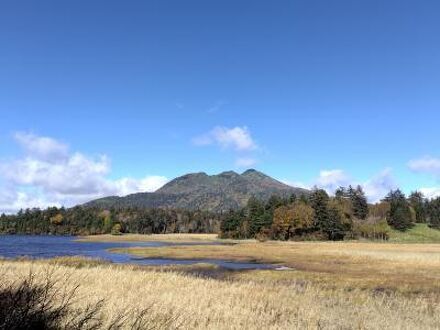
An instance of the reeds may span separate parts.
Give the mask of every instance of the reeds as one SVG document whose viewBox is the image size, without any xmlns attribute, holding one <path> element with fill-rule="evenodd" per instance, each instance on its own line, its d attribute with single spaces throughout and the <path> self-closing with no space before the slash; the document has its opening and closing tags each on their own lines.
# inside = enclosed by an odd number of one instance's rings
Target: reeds
<svg viewBox="0 0 440 330">
<path fill-rule="evenodd" d="M 376 287 L 368 290 L 357 289 L 347 285 L 301 280 L 290 275 L 296 272 L 256 271 L 241 273 L 227 281 L 196 277 L 176 271 L 163 271 L 159 269 L 145 269 L 138 267 L 95 264 L 90 267 L 74 268 L 62 265 L 54 265 L 44 261 L 0 261 L 2 281 L 7 285 L 32 272 L 36 283 L 44 283 L 48 271 L 58 278 L 64 278 L 63 285 L 68 289 L 80 284 L 76 292 L 77 298 L 71 308 L 83 309 L 103 301 L 100 307 L 100 315 L 106 327 L 124 311 L 141 311 L 148 307 L 148 313 L 145 318 L 149 325 L 165 328 L 200 329 L 438 329 L 440 322 L 440 299 L 438 293 L 433 292 L 415 293 L 409 295 Z M 128 318 L 121 328 L 131 328 Z"/>
</svg>

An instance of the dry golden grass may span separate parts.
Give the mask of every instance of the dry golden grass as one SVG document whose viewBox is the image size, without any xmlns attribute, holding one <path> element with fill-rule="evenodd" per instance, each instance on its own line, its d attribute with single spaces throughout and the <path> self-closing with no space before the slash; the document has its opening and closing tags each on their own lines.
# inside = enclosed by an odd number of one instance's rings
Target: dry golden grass
<svg viewBox="0 0 440 330">
<path fill-rule="evenodd" d="M 233 280 L 223 281 L 196 277 L 177 272 L 147 269 L 141 267 L 94 264 L 89 267 L 78 268 L 51 264 L 46 261 L 4 261 L 0 262 L 0 273 L 4 282 L 12 281 L 21 276 L 26 277 L 31 270 L 42 278 L 49 268 L 58 277 L 65 278 L 65 285 L 71 286 L 81 282 L 78 304 L 85 304 L 103 299 L 107 299 L 103 311 L 108 320 L 128 309 L 142 309 L 151 306 L 148 318 L 157 323 L 164 319 L 179 316 L 173 323 L 172 327 L 180 325 L 181 329 L 438 329 L 440 322 L 440 300 L 438 295 L 405 296 L 399 293 L 389 293 L 355 290 L 351 290 L 342 286 L 335 288 L 325 285 L 295 280 L 282 280 L 288 272 L 263 271 L 247 272 Z"/>
<path fill-rule="evenodd" d="M 179 326 L 184 329 L 440 329 L 440 244 L 400 244 L 356 242 L 271 242 L 241 241 L 234 245 L 214 245 L 170 246 L 151 248 L 144 247 L 118 250 L 145 257 L 190 258 L 211 258 L 234 260 L 272 262 L 292 267 L 289 271 L 261 270 L 222 273 L 215 265 L 151 267 L 128 265 L 114 265 L 99 261 L 80 258 L 60 258 L 44 261 L 33 261 L 26 260 L 12 261 L 0 260 L 0 273 L 2 281 L 11 281 L 20 276 L 26 277 L 31 269 L 42 277 L 49 269 L 54 270 L 58 277 L 66 277 L 65 284 L 71 286 L 81 282 L 79 305 L 106 299 L 103 313 L 108 320 L 127 310 L 142 310 L 151 305 L 148 317 L 154 324 L 160 324 L 169 319 L 174 319 L 171 328 Z M 203 242 L 216 241 L 216 235 L 139 235 L 90 237 L 85 239 L 105 241 L 138 241 Z M 199 276 L 220 274 L 216 279 Z"/>
<path fill-rule="evenodd" d="M 105 234 L 107 235 L 84 236 L 79 238 L 78 241 L 105 242 L 148 242 L 155 241 L 178 242 L 196 242 L 205 241 L 209 242 L 218 240 L 218 234 L 157 234 L 151 235 L 133 234 L 113 235 Z"/>
<path fill-rule="evenodd" d="M 155 248 L 144 247 L 124 249 L 117 249 L 113 251 L 128 253 L 143 257 L 158 257 L 183 259 L 206 258 L 221 259 L 241 261 L 255 261 L 281 264 L 293 268 L 296 272 L 288 272 L 290 278 L 312 280 L 320 283 L 336 285 L 349 285 L 355 288 L 375 288 L 395 290 L 406 292 L 434 292 L 440 294 L 440 244 L 399 244 L 348 242 L 267 242 L 263 243 L 251 242 L 243 242 L 233 245 L 185 246 L 172 246 Z"/>
</svg>

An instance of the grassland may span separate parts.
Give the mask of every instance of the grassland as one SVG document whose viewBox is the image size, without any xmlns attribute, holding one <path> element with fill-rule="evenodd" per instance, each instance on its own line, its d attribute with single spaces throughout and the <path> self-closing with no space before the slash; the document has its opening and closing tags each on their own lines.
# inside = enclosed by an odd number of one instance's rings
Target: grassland
<svg viewBox="0 0 440 330">
<path fill-rule="evenodd" d="M 395 230 L 391 230 L 390 235 L 390 242 L 401 243 L 440 243 L 440 230 L 430 228 L 425 224 L 416 224 L 414 227 L 404 232 L 402 232 Z"/>
<path fill-rule="evenodd" d="M 199 241 L 208 242 L 217 241 L 226 242 L 231 240 L 220 240 L 216 234 L 159 234 L 151 235 L 129 234 L 125 234 L 121 235 L 106 235 L 84 236 L 77 239 L 80 241 L 111 242 L 144 242 L 155 241 L 178 242 L 201 242 Z M 390 238 L 388 242 L 395 243 L 440 243 L 440 230 L 430 228 L 425 224 L 416 224 L 414 227 L 404 232 L 390 229 Z"/>
<path fill-rule="evenodd" d="M 241 261 L 254 261 L 279 264 L 294 269 L 285 274 L 281 279 L 305 280 L 320 284 L 335 286 L 349 286 L 354 289 L 359 288 L 375 290 L 387 290 L 405 292 L 432 292 L 440 294 L 440 245 L 434 244 L 400 244 L 349 242 L 315 242 L 311 243 L 299 242 L 245 242 L 232 245 L 187 246 L 147 247 L 140 247 L 124 249 L 114 249 L 115 252 L 130 253 L 139 257 L 153 258 L 202 259 L 208 258 Z"/>
<path fill-rule="evenodd" d="M 440 231 L 431 229 L 424 225 L 417 225 L 406 233 L 392 232 L 391 243 L 385 242 L 357 241 L 343 242 L 278 242 L 272 241 L 261 243 L 254 240 L 240 241 L 235 241 L 233 245 L 206 245 L 151 247 L 145 247 L 122 249 L 113 249 L 114 252 L 130 253 L 138 257 L 153 258 L 200 259 L 223 259 L 235 261 L 274 263 L 292 268 L 292 270 L 282 274 L 273 272 L 252 272 L 251 278 L 255 280 L 262 276 L 281 281 L 288 280 L 308 281 L 312 283 L 333 286 L 348 286 L 354 289 L 396 291 L 404 293 L 416 293 L 420 292 L 440 294 L 440 244 L 421 244 L 415 242 L 440 242 Z M 97 238 L 107 241 L 121 240 L 140 241 L 162 240 L 166 239 L 173 242 L 218 241 L 216 235 L 181 234 L 183 235 L 158 235 L 98 236 Z M 96 237 L 87 238 L 95 241 Z"/>
<path fill-rule="evenodd" d="M 135 234 L 113 235 L 105 234 L 107 235 L 84 236 L 79 238 L 78 241 L 105 242 L 150 242 L 154 241 L 175 242 L 175 243 L 182 242 L 204 242 L 221 241 L 225 241 L 218 239 L 218 234 L 161 234 L 147 235 Z"/>
<path fill-rule="evenodd" d="M 184 269 L 146 268 L 95 263 L 88 265 L 83 262 L 79 268 L 76 260 L 70 267 L 68 260 L 58 263 L 43 261 L 0 261 L 2 281 L 6 282 L 15 280 L 19 277 L 26 277 L 31 270 L 39 278 L 43 278 L 49 270 L 69 288 L 81 283 L 76 304 L 81 306 L 104 299 L 103 313 L 106 319 L 111 319 L 127 310 L 143 309 L 149 307 L 148 317 L 152 324 L 162 325 L 164 320 L 173 320 L 166 328 L 197 329 L 437 329 L 440 322 L 440 303 L 438 295 L 420 294 L 412 297 L 398 292 L 389 292 L 354 289 L 349 285 L 333 285 L 300 280 L 287 276 L 289 272 L 262 271 L 239 273 L 226 280 L 203 278 L 185 273 Z"/>
<path fill-rule="evenodd" d="M 106 319 L 111 319 L 126 310 L 141 310 L 149 307 L 148 318 L 161 329 L 165 320 L 173 320 L 165 328 L 200 329 L 440 329 L 440 244 L 351 242 L 270 242 L 242 241 L 232 245 L 207 245 L 144 247 L 116 250 L 142 257 L 197 258 L 212 258 L 233 260 L 270 262 L 291 267 L 283 271 L 272 270 L 224 271 L 209 265 L 155 267 L 127 265 L 117 265 L 79 258 L 61 258 L 45 261 L 0 261 L 0 274 L 3 281 L 11 281 L 19 276 L 26 276 L 31 270 L 41 276 L 49 270 L 65 280 L 67 286 L 81 284 L 79 293 L 81 297 L 77 303 L 82 305 L 105 299 L 103 312 Z M 215 235 L 187 235 L 164 236 L 101 236 L 84 239 L 107 241 L 137 241 L 208 242 L 217 240 Z M 416 232 L 425 229 L 415 228 Z"/>
</svg>

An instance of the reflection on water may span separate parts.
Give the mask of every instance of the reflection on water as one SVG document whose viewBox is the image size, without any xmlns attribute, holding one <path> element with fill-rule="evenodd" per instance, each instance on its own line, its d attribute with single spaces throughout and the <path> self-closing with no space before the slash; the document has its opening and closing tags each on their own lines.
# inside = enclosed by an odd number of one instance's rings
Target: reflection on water
<svg viewBox="0 0 440 330">
<path fill-rule="evenodd" d="M 0 256 L 6 258 L 15 258 L 24 256 L 32 258 L 48 258 L 64 256 L 82 256 L 107 260 L 116 263 L 128 263 L 144 265 L 189 265 L 203 262 L 217 265 L 225 268 L 238 270 L 243 269 L 269 269 L 274 268 L 273 265 L 266 264 L 239 262 L 234 262 L 226 260 L 204 259 L 188 259 L 184 260 L 155 258 L 137 258 L 128 254 L 116 253 L 111 253 L 106 250 L 113 248 L 121 248 L 145 246 L 148 247 L 157 247 L 175 245 L 216 245 L 222 243 L 216 242 L 185 243 L 153 242 L 138 242 L 134 243 L 126 242 L 77 242 L 74 237 L 55 236 L 0 235 Z"/>
</svg>

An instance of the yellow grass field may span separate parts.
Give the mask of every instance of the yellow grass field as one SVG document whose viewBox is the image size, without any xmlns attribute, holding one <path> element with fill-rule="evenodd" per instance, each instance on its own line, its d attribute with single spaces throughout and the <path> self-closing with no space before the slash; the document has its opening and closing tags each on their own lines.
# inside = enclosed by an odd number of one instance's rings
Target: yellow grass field
<svg viewBox="0 0 440 330">
<path fill-rule="evenodd" d="M 145 247 L 122 249 L 117 249 L 113 251 L 128 253 L 141 257 L 159 257 L 185 259 L 204 258 L 223 259 L 238 261 L 255 261 L 278 264 L 293 268 L 286 276 L 290 278 L 312 281 L 332 285 L 350 285 L 354 288 L 383 289 L 406 292 L 434 292 L 440 295 L 440 244 L 398 244 L 376 243 L 346 242 L 260 242 L 247 241 L 233 245 L 185 246 L 172 246 L 155 248 Z"/>
<path fill-rule="evenodd" d="M 265 242 L 245 241 L 234 245 L 172 246 L 153 248 L 134 248 L 123 251 L 146 257 L 199 258 L 215 258 L 233 260 L 253 260 L 277 263 L 293 268 L 285 271 L 269 270 L 257 270 L 238 272 L 225 272 L 222 276 L 214 278 L 204 276 L 206 270 L 217 271 L 214 266 L 195 266 L 149 267 L 125 265 L 115 265 L 69 258 L 45 261 L 0 261 L 0 273 L 3 281 L 12 281 L 20 276 L 25 277 L 31 270 L 42 276 L 50 268 L 70 286 L 81 283 L 79 305 L 106 299 L 103 312 L 108 320 L 123 311 L 150 308 L 148 316 L 160 328 L 161 320 L 172 317 L 174 322 L 166 328 L 197 329 L 440 329 L 440 244 L 405 244 L 342 242 Z M 216 240 L 215 236 L 184 235 L 167 239 L 175 241 Z M 132 241 L 159 239 L 137 235 L 128 237 Z M 100 237 L 101 240 L 128 239 L 123 237 Z"/>
<path fill-rule="evenodd" d="M 178 242 L 189 242 L 212 241 L 220 241 L 217 234 L 161 234 L 147 235 L 135 234 L 113 235 L 105 234 L 107 235 L 86 236 L 80 237 L 78 241 L 108 242 L 142 242 L 155 241 Z"/>
</svg>

